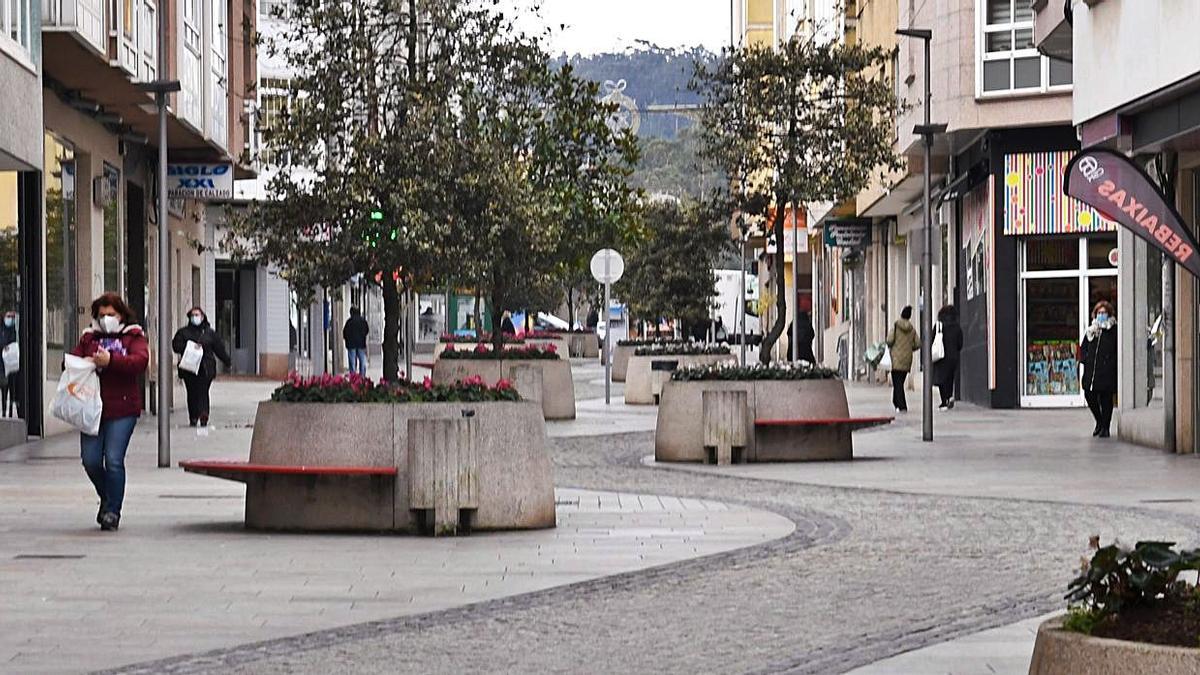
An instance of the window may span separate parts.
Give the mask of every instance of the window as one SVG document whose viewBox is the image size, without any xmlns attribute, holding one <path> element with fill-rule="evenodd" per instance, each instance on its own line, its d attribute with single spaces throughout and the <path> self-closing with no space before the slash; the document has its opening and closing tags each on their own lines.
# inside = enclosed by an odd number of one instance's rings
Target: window
<svg viewBox="0 0 1200 675">
<path fill-rule="evenodd" d="M 31 56 L 31 0 L 0 0 L 0 33 L 4 37 L 0 39 L 0 48 L 10 48 L 26 58 Z"/>
<path fill-rule="evenodd" d="M 261 0 L 260 4 L 261 12 L 261 16 L 265 18 L 275 18 L 286 19 L 290 11 L 290 0 Z"/>
<path fill-rule="evenodd" d="M 200 9 L 199 0 L 181 0 L 184 29 L 184 45 L 194 54 L 199 55 L 201 47 L 200 28 Z"/>
<path fill-rule="evenodd" d="M 259 128 L 261 139 L 259 159 L 263 164 L 280 166 L 287 164 L 287 156 L 274 148 L 272 137 L 284 122 L 288 107 L 287 80 L 264 78 L 260 84 Z"/>
<path fill-rule="evenodd" d="M 1071 67 L 1069 63 L 1054 61 L 1040 55 L 1033 44 L 1034 17 L 1033 0 L 979 0 L 981 12 L 979 49 L 980 57 L 979 94 L 984 95 L 1003 93 L 1024 93 L 1043 92 L 1053 88 L 1069 86 L 1071 82 Z"/>
<path fill-rule="evenodd" d="M 103 270 L 104 290 L 122 294 L 121 282 L 122 244 L 119 208 L 120 172 L 106 162 L 103 166 L 103 175 L 100 183 L 102 191 L 101 198 L 103 206 L 103 243 L 104 265 Z"/>
</svg>

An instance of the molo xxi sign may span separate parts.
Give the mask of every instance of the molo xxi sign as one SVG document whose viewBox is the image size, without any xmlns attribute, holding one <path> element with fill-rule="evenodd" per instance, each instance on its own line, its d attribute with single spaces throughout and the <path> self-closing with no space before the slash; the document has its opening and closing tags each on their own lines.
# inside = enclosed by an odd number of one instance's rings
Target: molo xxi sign
<svg viewBox="0 0 1200 675">
<path fill-rule="evenodd" d="M 1185 226 L 1182 218 L 1144 171 L 1123 155 L 1111 150 L 1098 148 L 1080 151 L 1067 166 L 1064 193 L 1093 207 L 1105 217 L 1122 225 L 1161 250 L 1194 275 L 1200 278 L 1200 256 L 1195 239 Z"/>
<path fill-rule="evenodd" d="M 233 198 L 234 172 L 231 164 L 223 163 L 169 163 L 167 169 L 167 193 L 169 198 L 176 199 L 216 200 Z"/>
</svg>

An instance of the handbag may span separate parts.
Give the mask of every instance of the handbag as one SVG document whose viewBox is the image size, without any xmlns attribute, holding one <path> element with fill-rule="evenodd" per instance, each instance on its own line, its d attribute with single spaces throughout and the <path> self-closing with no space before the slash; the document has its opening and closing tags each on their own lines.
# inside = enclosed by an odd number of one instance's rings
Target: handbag
<svg viewBox="0 0 1200 675">
<path fill-rule="evenodd" d="M 203 347 L 199 344 L 193 341 L 189 340 L 180 359 L 178 369 L 195 374 L 199 373 L 204 353 Z"/>
<path fill-rule="evenodd" d="M 937 322 L 936 329 L 931 347 L 931 358 L 933 362 L 937 362 L 945 357 L 945 348 L 941 322 Z"/>
<path fill-rule="evenodd" d="M 64 356 L 64 368 L 51 407 L 52 415 L 85 434 L 95 436 L 99 431 L 103 407 L 100 391 L 100 384 L 95 365 L 91 360 L 69 354 Z"/>
</svg>

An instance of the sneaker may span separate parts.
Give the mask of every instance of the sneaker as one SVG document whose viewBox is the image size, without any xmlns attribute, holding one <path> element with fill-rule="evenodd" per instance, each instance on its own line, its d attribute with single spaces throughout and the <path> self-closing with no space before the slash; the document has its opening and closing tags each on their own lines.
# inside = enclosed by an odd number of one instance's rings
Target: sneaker
<svg viewBox="0 0 1200 675">
<path fill-rule="evenodd" d="M 941 410 L 947 410 L 950 408 L 950 404 L 946 403 L 943 403 L 939 405 L 938 409 Z"/>
<path fill-rule="evenodd" d="M 98 525 L 102 525 L 103 523 L 102 517 L 105 511 L 105 504 L 101 503 L 98 510 L 96 517 L 96 521 Z"/>
<path fill-rule="evenodd" d="M 100 525 L 102 531 L 117 531 L 119 527 L 120 516 L 115 513 L 109 512 L 102 515 Z"/>
</svg>

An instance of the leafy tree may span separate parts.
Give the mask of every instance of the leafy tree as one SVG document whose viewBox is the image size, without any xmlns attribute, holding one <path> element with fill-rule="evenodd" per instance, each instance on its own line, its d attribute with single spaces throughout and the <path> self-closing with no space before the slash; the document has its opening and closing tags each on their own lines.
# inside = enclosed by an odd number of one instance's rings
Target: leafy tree
<svg viewBox="0 0 1200 675">
<path fill-rule="evenodd" d="M 701 131 L 694 126 L 681 130 L 675 139 L 655 138 L 643 141 L 639 163 L 631 179 L 631 184 L 649 194 L 663 193 L 680 198 L 699 199 L 719 188 L 725 182 L 722 173 L 702 163 L 700 153 Z"/>
<path fill-rule="evenodd" d="M 583 255 L 619 239 L 634 201 L 627 180 L 638 155 L 635 137 L 610 127 L 613 108 L 599 101 L 599 86 L 577 77 L 569 66 L 554 69 L 538 40 L 510 32 L 495 32 L 481 48 L 495 56 L 470 75 L 455 96 L 458 104 L 454 172 L 458 177 L 450 222 L 466 278 L 475 288 L 486 289 L 493 325 L 499 325 L 503 310 L 518 301 L 545 277 L 576 265 Z M 501 346 L 499 331 L 493 331 L 497 349 Z"/>
<path fill-rule="evenodd" d="M 685 324 L 707 320 L 716 288 L 714 265 L 724 249 L 731 245 L 727 230 L 721 219 L 694 202 L 684 202 L 671 198 L 652 199 L 645 207 L 642 221 L 645 238 L 626 255 L 626 273 L 617 286 L 617 291 L 635 316 L 656 321 L 662 318 L 676 319 Z"/>
<path fill-rule="evenodd" d="M 726 214 L 770 224 L 776 241 L 783 242 L 786 207 L 802 209 L 806 203 L 826 201 L 838 202 L 856 194 L 867 185 L 873 171 L 897 167 L 892 140 L 892 123 L 900 105 L 883 74 L 893 52 L 882 48 L 824 42 L 813 38 L 797 36 L 774 50 L 757 46 L 733 49 L 715 67 L 698 64 L 692 86 L 705 98 L 702 110 L 702 154 L 730 178 L 729 184 L 713 196 L 714 204 L 724 207 Z M 785 329 L 786 295 L 781 293 L 776 297 L 777 317 L 764 339 L 760 358 L 764 364 L 770 361 L 771 348 Z M 781 288 L 785 257 L 784 246 L 777 246 L 772 271 L 776 288 Z"/>
</svg>

